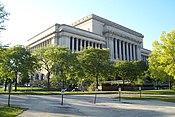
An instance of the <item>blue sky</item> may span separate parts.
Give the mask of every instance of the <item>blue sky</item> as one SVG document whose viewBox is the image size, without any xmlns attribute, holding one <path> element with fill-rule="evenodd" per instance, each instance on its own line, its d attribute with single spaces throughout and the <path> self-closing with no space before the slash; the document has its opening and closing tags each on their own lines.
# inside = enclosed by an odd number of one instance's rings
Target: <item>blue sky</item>
<svg viewBox="0 0 175 117">
<path fill-rule="evenodd" d="M 21 44 L 25 45 L 28 39 L 45 29 L 52 25 L 56 23 L 65 24 L 70 24 L 75 21 L 83 17 L 92 13 L 105 18 L 112 21 L 129 28 L 141 33 L 144 35 L 144 48 L 151 49 L 152 47 L 152 42 L 155 40 L 159 40 L 160 33 L 163 31 L 169 32 L 171 30 L 175 29 L 175 0 L 1 0 L 4 5 L 6 10 L 10 13 L 9 20 L 5 22 L 6 27 L 6 31 L 3 31 L 0 35 L 0 41 L 4 43 L 11 43 L 11 45 Z"/>
</svg>

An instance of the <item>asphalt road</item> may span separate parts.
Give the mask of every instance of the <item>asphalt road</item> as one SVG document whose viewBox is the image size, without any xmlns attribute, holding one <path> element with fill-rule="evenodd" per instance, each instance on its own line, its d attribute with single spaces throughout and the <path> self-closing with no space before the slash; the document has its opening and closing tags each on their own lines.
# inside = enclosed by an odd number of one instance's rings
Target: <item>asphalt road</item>
<svg viewBox="0 0 175 117">
<path fill-rule="evenodd" d="M 95 117 L 93 116 L 102 117 L 175 117 L 175 103 L 151 100 L 121 100 L 121 102 L 118 101 L 118 99 L 113 99 L 110 97 L 114 95 L 98 95 L 97 98 L 97 103 L 95 104 L 93 103 L 94 99 L 94 95 L 65 95 L 64 98 L 64 103 L 65 104 L 61 105 L 61 96 L 59 95 L 40 96 L 32 95 L 12 95 L 11 98 L 11 106 L 16 106 L 28 109 L 25 112 L 18 116 L 19 117 Z M 0 105 L 7 105 L 7 100 L 8 96 L 6 95 L 0 95 Z"/>
</svg>

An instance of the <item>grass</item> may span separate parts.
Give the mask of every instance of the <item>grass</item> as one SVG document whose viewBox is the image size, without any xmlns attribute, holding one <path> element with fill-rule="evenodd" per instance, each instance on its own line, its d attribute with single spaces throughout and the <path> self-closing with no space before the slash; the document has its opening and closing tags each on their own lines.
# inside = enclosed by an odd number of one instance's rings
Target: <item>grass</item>
<svg viewBox="0 0 175 117">
<path fill-rule="evenodd" d="M 47 91 L 47 89 L 40 88 L 36 87 L 34 87 L 33 86 L 32 91 L 30 87 L 18 87 L 17 90 L 19 91 L 15 92 L 14 89 L 14 88 L 13 86 L 11 94 L 16 95 L 60 95 L 61 93 L 61 91 L 60 90 L 54 91 Z M 94 91 L 88 92 L 89 91 L 81 92 L 82 91 L 75 92 L 67 91 L 63 94 L 68 95 L 82 95 L 91 94 L 95 94 L 95 93 Z M 116 91 L 99 91 L 98 94 L 112 94 L 116 93 Z M 0 94 L 8 94 L 8 91 L 5 92 L 3 88 L 0 88 Z"/>
<path fill-rule="evenodd" d="M 59 91 L 34 91 L 30 92 L 32 91 L 22 92 L 18 91 L 16 92 L 12 91 L 11 94 L 14 95 L 61 95 L 61 92 Z M 95 92 L 66 92 L 63 94 L 68 95 L 82 95 L 95 94 Z M 99 91 L 98 94 L 114 94 L 117 92 L 111 92 Z M 0 92 L 0 94 L 8 94 L 8 92 Z"/>
<path fill-rule="evenodd" d="M 10 107 L 4 106 L 0 106 L 0 117 L 15 117 L 20 114 L 25 110 L 17 107 Z"/>
<path fill-rule="evenodd" d="M 15 92 L 14 89 L 14 88 L 13 86 L 11 94 L 18 95 L 27 95 L 25 94 L 30 95 L 59 95 L 61 94 L 60 90 L 54 91 L 47 91 L 47 89 L 35 87 L 32 88 L 32 91 L 30 87 L 18 87 L 17 90 L 19 91 Z M 142 90 L 142 94 L 160 95 L 175 95 L 175 90 Z M 88 94 L 92 94 L 96 93 L 92 91 L 90 92 L 65 92 L 65 95 L 77 95 L 81 94 L 79 95 Z M 98 91 L 98 94 L 116 94 L 119 92 L 117 91 Z M 141 92 L 137 91 L 122 91 L 122 94 L 138 94 Z M 0 88 L 0 94 L 8 94 L 8 91 L 4 92 L 4 89 L 2 88 Z"/>
<path fill-rule="evenodd" d="M 175 104 L 175 97 L 161 96 L 142 96 L 141 98 L 138 96 L 125 96 L 127 97 L 122 97 L 123 99 L 136 100 L 159 100 L 169 102 L 174 102 Z"/>
<path fill-rule="evenodd" d="M 158 95 L 175 95 L 175 90 L 142 90 L 141 93 L 143 94 L 147 94 Z M 138 94 L 141 92 L 138 91 L 122 91 L 123 94 Z"/>
</svg>

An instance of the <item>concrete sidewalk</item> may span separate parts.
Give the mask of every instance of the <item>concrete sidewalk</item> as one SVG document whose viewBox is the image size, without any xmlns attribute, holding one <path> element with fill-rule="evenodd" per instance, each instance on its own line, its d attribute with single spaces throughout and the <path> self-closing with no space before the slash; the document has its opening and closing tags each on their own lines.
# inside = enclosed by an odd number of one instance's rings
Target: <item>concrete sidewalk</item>
<svg viewBox="0 0 175 117">
<path fill-rule="evenodd" d="M 175 103 L 151 100 L 121 100 L 121 102 L 118 101 L 118 99 L 113 99 L 109 97 L 114 96 L 115 95 L 98 95 L 97 98 L 97 103 L 93 105 L 94 95 L 65 95 L 64 98 L 64 105 L 60 105 L 61 96 L 60 95 L 56 96 L 54 95 L 47 96 L 23 95 L 19 96 L 15 95 L 12 95 L 11 100 L 11 105 L 14 106 L 18 106 L 23 108 L 27 108 L 29 109 L 18 116 L 19 117 L 91 117 L 95 116 L 100 117 L 175 117 Z M 7 95 L 0 95 L 0 104 L 2 105 L 6 105 L 7 103 Z"/>
</svg>

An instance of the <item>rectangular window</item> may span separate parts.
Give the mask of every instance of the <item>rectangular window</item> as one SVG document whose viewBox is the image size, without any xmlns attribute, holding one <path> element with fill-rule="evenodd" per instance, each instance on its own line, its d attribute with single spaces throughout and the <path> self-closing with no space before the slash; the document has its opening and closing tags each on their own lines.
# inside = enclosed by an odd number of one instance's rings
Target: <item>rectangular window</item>
<svg viewBox="0 0 175 117">
<path fill-rule="evenodd" d="M 77 39 L 75 37 L 74 39 L 74 51 L 76 51 L 77 43 Z"/>
<path fill-rule="evenodd" d="M 78 39 L 78 51 L 80 51 L 80 46 L 81 48 L 80 44 L 80 41 L 82 40 Z"/>
<path fill-rule="evenodd" d="M 93 43 L 93 48 L 95 48 L 95 43 Z"/>
<path fill-rule="evenodd" d="M 86 41 L 82 40 L 82 46 L 84 49 L 84 42 Z"/>
<path fill-rule="evenodd" d="M 70 49 L 72 52 L 72 37 L 70 37 Z"/>
<path fill-rule="evenodd" d="M 135 54 L 136 60 L 138 60 L 137 53 L 137 45 L 135 45 Z"/>
</svg>

